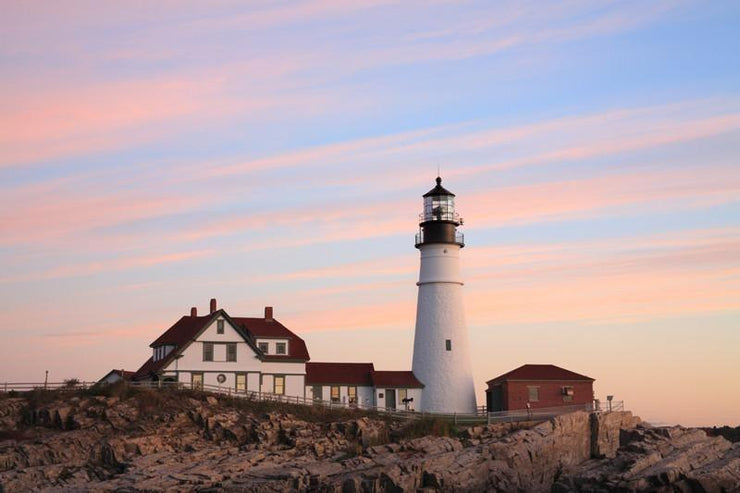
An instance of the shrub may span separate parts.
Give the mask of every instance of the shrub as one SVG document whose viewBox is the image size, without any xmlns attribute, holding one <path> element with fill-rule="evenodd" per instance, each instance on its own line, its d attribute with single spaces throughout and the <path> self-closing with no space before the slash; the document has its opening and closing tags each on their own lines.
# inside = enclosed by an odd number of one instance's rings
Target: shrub
<svg viewBox="0 0 740 493">
<path fill-rule="evenodd" d="M 72 378 L 64 380 L 64 388 L 68 389 L 72 389 L 77 387 L 80 383 L 80 380 L 77 378 Z"/>
<path fill-rule="evenodd" d="M 423 418 L 411 420 L 393 432 L 392 438 L 395 442 L 404 439 L 409 439 L 432 435 L 433 436 L 458 437 L 460 432 L 458 428 L 450 420 L 441 418 L 428 418 Z"/>
<path fill-rule="evenodd" d="M 58 396 L 58 392 L 52 390 L 48 390 L 41 387 L 37 387 L 30 391 L 24 393 L 27 403 L 27 407 L 32 410 L 49 404 L 55 400 Z"/>
</svg>

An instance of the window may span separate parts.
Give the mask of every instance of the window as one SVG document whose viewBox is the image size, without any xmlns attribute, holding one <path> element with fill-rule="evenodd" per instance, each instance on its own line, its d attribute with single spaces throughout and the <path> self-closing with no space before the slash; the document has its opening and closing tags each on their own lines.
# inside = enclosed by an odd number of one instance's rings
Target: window
<svg viewBox="0 0 740 493">
<path fill-rule="evenodd" d="M 242 392 L 246 391 L 246 374 L 242 373 L 237 373 L 236 376 L 236 383 L 235 390 L 238 392 Z"/>
<path fill-rule="evenodd" d="M 285 377 L 283 376 L 276 376 L 278 375 L 274 376 L 274 386 L 273 393 L 283 395 L 285 392 Z"/>
<path fill-rule="evenodd" d="M 449 339 L 448 338 L 445 342 L 446 349 L 447 351 L 451 351 L 451 340 Z"/>
<path fill-rule="evenodd" d="M 562 389 L 563 398 L 563 402 L 573 402 L 574 390 L 573 386 L 564 386 Z"/>
<path fill-rule="evenodd" d="M 265 353 L 263 354 L 268 354 L 268 350 L 269 346 L 268 343 L 264 342 L 261 342 L 257 344 L 261 352 Z"/>
<path fill-rule="evenodd" d="M 192 373 L 191 376 L 191 385 L 192 389 L 197 390 L 202 390 L 203 388 L 203 373 Z"/>
<path fill-rule="evenodd" d="M 348 400 L 350 404 L 356 403 L 357 401 L 357 387 L 353 386 L 349 386 L 351 387 L 348 387 Z"/>
<path fill-rule="evenodd" d="M 206 342 L 204 343 L 203 344 L 203 361 L 213 361 L 213 343 Z"/>
<path fill-rule="evenodd" d="M 224 334 L 224 320 L 218 320 L 217 323 L 217 334 Z"/>
<path fill-rule="evenodd" d="M 407 397 L 407 389 L 403 388 L 404 389 L 399 389 L 397 390 L 398 394 L 398 400 L 402 403 L 404 403 L 404 401 Z"/>
<path fill-rule="evenodd" d="M 539 387 L 535 386 L 528 386 L 528 401 L 531 402 L 535 402 L 539 401 Z"/>
<path fill-rule="evenodd" d="M 226 361 L 229 362 L 233 362 L 237 361 L 237 347 L 236 343 L 227 343 L 226 346 Z"/>
<path fill-rule="evenodd" d="M 276 354 L 283 355 L 287 354 L 286 353 L 286 343 L 282 342 L 278 342 L 277 344 L 276 342 Z"/>
<path fill-rule="evenodd" d="M 319 385 L 314 385 L 312 391 L 314 401 L 315 400 L 319 400 L 320 402 L 323 398 L 322 393 L 323 388 Z"/>
<path fill-rule="evenodd" d="M 338 386 L 331 386 L 331 402 L 339 402 L 340 400 L 340 387 Z"/>
</svg>

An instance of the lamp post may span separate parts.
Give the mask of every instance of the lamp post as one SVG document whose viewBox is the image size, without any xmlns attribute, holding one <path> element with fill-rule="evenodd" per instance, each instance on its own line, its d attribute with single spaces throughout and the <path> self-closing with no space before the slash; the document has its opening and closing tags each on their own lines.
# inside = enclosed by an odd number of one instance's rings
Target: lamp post
<svg viewBox="0 0 740 493">
<path fill-rule="evenodd" d="M 49 371 L 47 370 L 45 370 L 45 376 L 44 387 L 45 391 L 47 389 L 48 381 L 48 375 Z"/>
</svg>

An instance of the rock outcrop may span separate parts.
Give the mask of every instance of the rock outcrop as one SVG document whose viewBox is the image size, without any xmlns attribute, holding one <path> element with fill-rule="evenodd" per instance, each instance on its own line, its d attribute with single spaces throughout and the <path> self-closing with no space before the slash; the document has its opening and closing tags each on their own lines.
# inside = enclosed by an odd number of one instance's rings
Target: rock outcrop
<svg viewBox="0 0 740 493">
<path fill-rule="evenodd" d="M 703 430 L 672 427 L 668 428 L 638 428 L 621 430 L 621 446 L 613 459 L 591 460 L 583 463 L 575 470 L 559 479 L 553 488 L 554 492 L 578 491 L 595 492 L 621 491 L 626 492 L 649 491 L 725 492 L 740 491 L 740 443 L 733 444 L 721 437 L 708 437 Z"/>
<path fill-rule="evenodd" d="M 164 399 L 160 396 L 142 395 L 128 398 L 79 396 L 33 405 L 23 399 L 0 399 L 0 492 L 35 489 L 89 491 L 137 490 L 278 491 L 529 491 L 732 491 L 740 489 L 740 449 L 720 437 L 710 438 L 702 430 L 645 427 L 629 413 L 591 415 L 581 412 L 564 415 L 542 423 L 504 424 L 470 427 L 452 437 L 438 436 L 410 437 L 404 423 L 352 415 L 328 421 L 303 419 L 285 412 L 260 412 L 230 400 L 199 396 Z"/>
</svg>

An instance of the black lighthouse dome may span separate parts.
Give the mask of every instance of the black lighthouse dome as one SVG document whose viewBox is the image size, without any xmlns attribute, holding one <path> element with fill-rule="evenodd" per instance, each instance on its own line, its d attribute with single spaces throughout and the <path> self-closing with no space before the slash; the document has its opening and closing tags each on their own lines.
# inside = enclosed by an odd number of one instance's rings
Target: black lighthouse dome
<svg viewBox="0 0 740 493">
<path fill-rule="evenodd" d="M 416 248 L 426 244 L 439 243 L 457 244 L 463 248 L 464 244 L 463 234 L 457 231 L 457 227 L 461 225 L 463 221 L 455 211 L 455 206 L 454 202 L 455 194 L 446 189 L 441 185 L 442 179 L 438 176 L 436 180 L 436 186 L 428 192 L 423 195 L 424 201 L 424 209 L 420 215 L 419 232 L 416 236 Z"/>
</svg>

